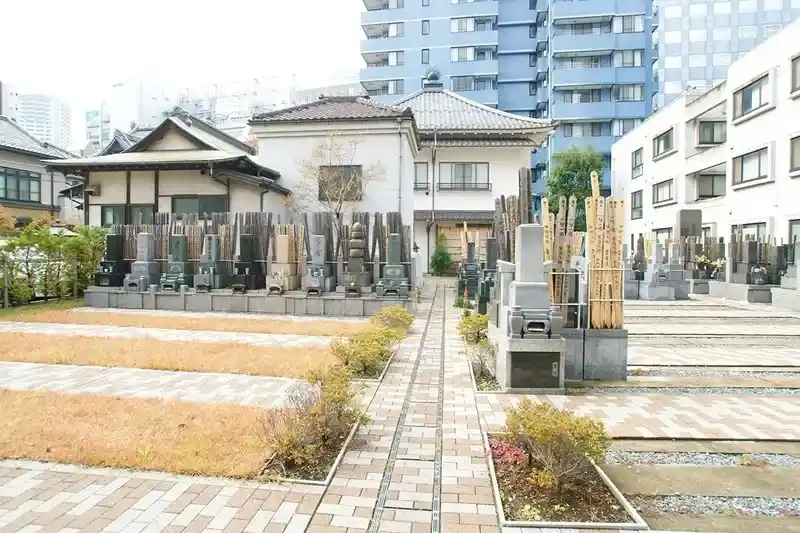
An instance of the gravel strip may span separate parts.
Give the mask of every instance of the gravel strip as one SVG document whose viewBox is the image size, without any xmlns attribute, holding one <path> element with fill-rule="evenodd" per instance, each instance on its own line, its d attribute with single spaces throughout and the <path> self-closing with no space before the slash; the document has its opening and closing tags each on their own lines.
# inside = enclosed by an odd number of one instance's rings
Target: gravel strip
<svg viewBox="0 0 800 533">
<path fill-rule="evenodd" d="M 655 369 L 643 369 L 638 372 L 634 369 L 628 370 L 628 376 L 662 376 L 697 377 L 711 376 L 715 377 L 719 376 L 724 377 L 762 377 L 766 378 L 783 377 L 800 378 L 800 372 L 793 372 L 779 371 L 773 372 L 768 370 L 760 371 L 749 371 L 729 369 L 724 367 L 716 368 L 701 367 L 695 368 L 672 368 L 664 367 Z"/>
<path fill-rule="evenodd" d="M 695 496 L 671 495 L 673 496 L 660 496 L 649 498 L 642 498 L 641 502 L 653 509 L 668 513 L 712 515 L 775 516 L 800 516 L 800 498 L 748 497 L 729 497 Z"/>
<path fill-rule="evenodd" d="M 800 395 L 800 389 L 786 388 L 752 387 L 580 387 L 570 389 L 569 394 L 575 395 L 598 394 L 669 393 L 669 394 L 720 395 L 743 394 L 751 395 L 755 394 L 762 395 Z"/>
<path fill-rule="evenodd" d="M 743 457 L 757 461 L 765 461 L 771 466 L 800 468 L 800 457 L 783 454 L 736 454 L 692 452 L 642 452 L 610 451 L 606 453 L 605 460 L 607 464 L 658 465 L 726 466 L 740 466 Z"/>
</svg>

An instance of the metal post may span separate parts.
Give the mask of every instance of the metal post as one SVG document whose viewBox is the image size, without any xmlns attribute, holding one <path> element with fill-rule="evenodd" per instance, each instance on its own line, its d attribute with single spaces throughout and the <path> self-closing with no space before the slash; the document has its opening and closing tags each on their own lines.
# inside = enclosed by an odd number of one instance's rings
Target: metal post
<svg viewBox="0 0 800 533">
<path fill-rule="evenodd" d="M 77 260 L 73 260 L 73 298 L 76 299 L 78 298 L 78 264 Z"/>
</svg>

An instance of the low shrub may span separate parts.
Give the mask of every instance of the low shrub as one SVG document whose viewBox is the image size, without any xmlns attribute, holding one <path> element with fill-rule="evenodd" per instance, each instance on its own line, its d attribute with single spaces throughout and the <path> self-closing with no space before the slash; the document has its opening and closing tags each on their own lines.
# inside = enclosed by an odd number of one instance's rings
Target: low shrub
<svg viewBox="0 0 800 533">
<path fill-rule="evenodd" d="M 572 488 L 591 473 L 592 469 L 587 457 L 598 463 L 602 462 L 611 442 L 602 422 L 585 417 L 577 416 L 566 410 L 558 409 L 546 403 L 535 403 L 526 398 L 521 401 L 518 407 L 508 409 L 506 415 L 505 438 L 523 450 L 527 456 L 530 472 L 528 480 L 532 485 L 544 491 L 559 494 Z"/>
<path fill-rule="evenodd" d="M 323 477 L 337 455 L 353 424 L 364 420 L 364 415 L 359 405 L 356 393 L 350 383 L 350 374 L 347 368 L 337 365 L 322 371 L 315 371 L 308 375 L 307 383 L 297 385 L 289 394 L 286 407 L 273 409 L 266 412 L 258 429 L 258 435 L 266 447 L 267 458 L 261 473 L 276 473 L 282 476 L 316 478 Z"/>
<path fill-rule="evenodd" d="M 442 276 L 450 267 L 452 263 L 452 259 L 447 249 L 447 238 L 442 234 L 437 235 L 437 242 L 433 253 L 431 256 L 429 263 L 429 271 L 435 276 Z"/>
<path fill-rule="evenodd" d="M 394 329 L 404 334 L 408 333 L 414 320 L 414 315 L 409 312 L 403 307 L 399 305 L 395 305 L 387 308 L 383 308 L 370 318 L 370 322 L 375 325 Z"/>
<path fill-rule="evenodd" d="M 397 329 L 380 326 L 372 326 L 352 335 L 348 339 L 334 341 L 331 346 L 331 350 L 341 363 L 351 371 L 356 377 L 378 377 L 386 364 L 391 357 L 394 345 L 404 336 Z"/>
<path fill-rule="evenodd" d="M 468 310 L 474 309 L 473 305 L 468 298 L 462 296 L 458 296 L 455 301 L 455 307 Z"/>
<path fill-rule="evenodd" d="M 488 315 L 480 314 L 463 315 L 458 325 L 458 332 L 464 339 L 467 344 L 474 345 L 478 343 L 482 339 L 486 339 L 488 328 Z"/>
</svg>

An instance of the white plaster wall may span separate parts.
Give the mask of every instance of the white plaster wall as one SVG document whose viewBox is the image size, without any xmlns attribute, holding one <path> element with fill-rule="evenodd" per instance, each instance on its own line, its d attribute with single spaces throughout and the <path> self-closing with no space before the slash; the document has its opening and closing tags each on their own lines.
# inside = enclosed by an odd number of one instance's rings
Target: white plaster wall
<svg viewBox="0 0 800 533">
<path fill-rule="evenodd" d="M 255 186 L 242 182 L 232 180 L 230 183 L 230 192 L 229 209 L 233 212 L 257 212 L 261 211 L 261 191 Z"/>
<path fill-rule="evenodd" d="M 626 242 L 630 241 L 630 234 L 646 233 L 655 229 L 674 226 L 678 209 L 702 209 L 703 225 L 711 230 L 712 235 L 728 237 L 732 225 L 765 222 L 769 233 L 779 242 L 788 240 L 790 220 L 800 220 L 800 173 L 790 174 L 790 138 L 800 135 L 800 94 L 791 94 L 791 59 L 800 53 L 800 22 L 796 22 L 731 65 L 728 80 L 697 99 L 679 98 L 623 137 L 612 148 L 613 194 L 626 200 Z M 722 102 L 727 122 L 727 143 L 701 152 L 695 145 L 696 116 Z M 733 119 L 733 93 L 765 74 L 769 76 L 769 105 L 739 119 Z M 763 181 L 732 185 L 733 158 L 763 148 L 768 147 L 769 176 Z M 695 201 L 693 173 L 723 162 L 726 166 L 726 194 L 723 198 Z M 672 124 L 676 125 L 676 153 L 652 162 L 652 139 Z M 655 208 L 652 204 L 652 185 L 675 176 L 676 203 Z M 635 220 L 630 219 L 630 194 L 643 189 L 643 218 Z M 644 174 L 638 178 L 631 179 L 631 153 L 643 146 Z"/>
<path fill-rule="evenodd" d="M 90 186 L 100 185 L 100 194 L 91 195 L 89 198 L 89 205 L 104 205 L 125 204 L 127 195 L 126 171 L 117 171 L 113 172 L 93 172 L 89 173 L 88 182 Z M 152 195 L 150 201 L 152 203 Z"/>
<path fill-rule="evenodd" d="M 226 185 L 212 180 L 208 173 L 203 174 L 198 170 L 172 170 L 168 171 L 160 171 L 159 178 L 159 196 L 174 196 L 187 195 L 191 196 L 202 195 L 223 195 L 227 193 L 227 189 Z"/>
<path fill-rule="evenodd" d="M 406 122 L 387 121 L 383 122 L 361 122 L 334 124 L 302 124 L 252 125 L 252 133 L 259 141 L 258 160 L 262 164 L 281 173 L 279 183 L 290 190 L 298 190 L 302 179 L 300 169 L 303 161 L 313 161 L 315 148 L 326 142 L 332 133 L 336 133 L 338 141 L 346 145 L 353 139 L 357 142 L 354 156 L 340 163 L 328 161 L 316 162 L 316 164 L 350 164 L 368 167 L 377 166 L 378 172 L 364 187 L 362 200 L 348 207 L 348 213 L 354 211 L 381 212 L 400 211 L 405 224 L 412 224 L 415 199 L 413 189 L 416 143 Z M 314 199 L 298 199 L 298 204 L 308 206 L 313 210 L 320 210 Z"/>
<path fill-rule="evenodd" d="M 419 151 L 416 162 L 428 164 L 429 191 L 414 191 L 414 210 L 427 210 L 494 211 L 494 198 L 502 195 L 515 195 L 519 194 L 518 173 L 520 168 L 530 166 L 530 148 L 438 148 L 436 152 L 435 173 L 431 148 L 426 148 Z M 463 191 L 437 190 L 441 163 L 489 163 L 489 179 L 491 186 L 491 191 Z"/>
<path fill-rule="evenodd" d="M 130 204 L 153 204 L 155 196 L 155 171 L 131 171 L 131 181 Z"/>
<path fill-rule="evenodd" d="M 146 149 L 149 151 L 187 150 L 197 150 L 198 146 L 184 136 L 175 131 L 170 130 L 160 139 L 156 141 Z"/>
</svg>

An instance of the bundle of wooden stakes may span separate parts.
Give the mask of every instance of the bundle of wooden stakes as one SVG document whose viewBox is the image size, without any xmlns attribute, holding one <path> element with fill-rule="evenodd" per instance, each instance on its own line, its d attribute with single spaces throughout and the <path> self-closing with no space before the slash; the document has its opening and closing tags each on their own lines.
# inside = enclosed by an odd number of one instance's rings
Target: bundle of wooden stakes
<svg viewBox="0 0 800 533">
<path fill-rule="evenodd" d="M 562 306 L 562 314 L 566 316 L 568 301 L 568 290 L 569 280 L 567 276 L 572 255 L 580 255 L 584 233 L 574 231 L 577 208 L 577 200 L 575 196 L 571 196 L 568 201 L 564 196 L 559 199 L 558 214 L 556 215 L 550 212 L 549 203 L 545 197 L 542 201 L 542 222 L 544 233 L 544 261 L 551 264 L 548 280 L 549 284 L 550 302 Z"/>
<path fill-rule="evenodd" d="M 624 199 L 612 197 L 604 198 L 599 195 L 599 177 L 593 172 L 591 176 L 592 196 L 585 199 L 587 230 L 587 253 L 589 314 L 590 328 L 595 329 L 619 329 L 623 328 L 622 254 L 624 223 Z"/>
</svg>

